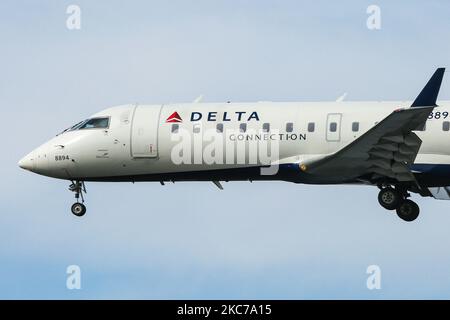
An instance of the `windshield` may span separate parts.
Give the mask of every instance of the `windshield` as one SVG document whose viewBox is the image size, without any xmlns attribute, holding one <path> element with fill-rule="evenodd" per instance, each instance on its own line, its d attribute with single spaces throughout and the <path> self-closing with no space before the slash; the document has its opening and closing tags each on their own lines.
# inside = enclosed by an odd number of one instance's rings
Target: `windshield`
<svg viewBox="0 0 450 320">
<path fill-rule="evenodd" d="M 84 129 L 109 128 L 109 117 L 100 117 L 98 118 L 93 118 L 81 121 L 74 125 L 68 128 L 61 132 L 61 134 L 66 132 Z"/>
<path fill-rule="evenodd" d="M 107 117 L 103 117 L 105 118 L 93 118 L 85 121 L 76 128 L 75 130 L 85 129 L 102 128 L 108 128 L 109 124 L 109 118 Z"/>
</svg>

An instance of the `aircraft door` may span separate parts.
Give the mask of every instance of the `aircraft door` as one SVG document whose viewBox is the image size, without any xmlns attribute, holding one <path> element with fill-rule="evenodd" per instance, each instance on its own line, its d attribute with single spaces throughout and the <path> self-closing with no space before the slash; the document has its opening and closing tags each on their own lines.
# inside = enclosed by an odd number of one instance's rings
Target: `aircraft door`
<svg viewBox="0 0 450 320">
<path fill-rule="evenodd" d="M 326 140 L 330 142 L 336 142 L 340 141 L 341 137 L 341 122 L 342 114 L 338 113 L 331 113 L 327 115 L 326 136 Z"/>
<path fill-rule="evenodd" d="M 134 110 L 132 122 L 131 139 L 131 155 L 135 158 L 153 158 L 158 156 L 158 128 L 160 112 L 162 106 L 141 106 L 137 105 Z"/>
</svg>

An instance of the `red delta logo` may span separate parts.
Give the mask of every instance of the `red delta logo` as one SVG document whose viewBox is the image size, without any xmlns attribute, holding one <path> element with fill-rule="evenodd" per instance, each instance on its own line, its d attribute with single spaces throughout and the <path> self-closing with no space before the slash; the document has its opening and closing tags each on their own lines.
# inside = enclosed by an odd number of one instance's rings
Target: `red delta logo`
<svg viewBox="0 0 450 320">
<path fill-rule="evenodd" d="M 173 112 L 166 120 L 166 123 L 181 123 L 182 121 L 181 117 L 180 116 L 177 112 Z"/>
</svg>

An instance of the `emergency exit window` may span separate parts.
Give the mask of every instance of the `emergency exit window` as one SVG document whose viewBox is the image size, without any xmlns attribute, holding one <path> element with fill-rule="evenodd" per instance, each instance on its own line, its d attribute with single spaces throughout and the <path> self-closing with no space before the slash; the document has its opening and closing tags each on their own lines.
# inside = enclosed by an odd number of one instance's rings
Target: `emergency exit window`
<svg viewBox="0 0 450 320">
<path fill-rule="evenodd" d="M 329 126 L 330 133 L 331 132 L 336 132 L 337 130 L 337 123 L 335 122 L 331 122 Z"/>
</svg>

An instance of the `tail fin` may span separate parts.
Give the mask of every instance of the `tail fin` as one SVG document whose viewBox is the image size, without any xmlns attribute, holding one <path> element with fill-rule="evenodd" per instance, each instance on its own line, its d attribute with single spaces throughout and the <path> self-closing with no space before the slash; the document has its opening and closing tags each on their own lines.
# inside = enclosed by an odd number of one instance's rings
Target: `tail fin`
<svg viewBox="0 0 450 320">
<path fill-rule="evenodd" d="M 445 68 L 438 68 L 425 86 L 415 100 L 411 106 L 412 107 L 436 106 L 436 102 L 442 81 L 445 70 Z"/>
</svg>

